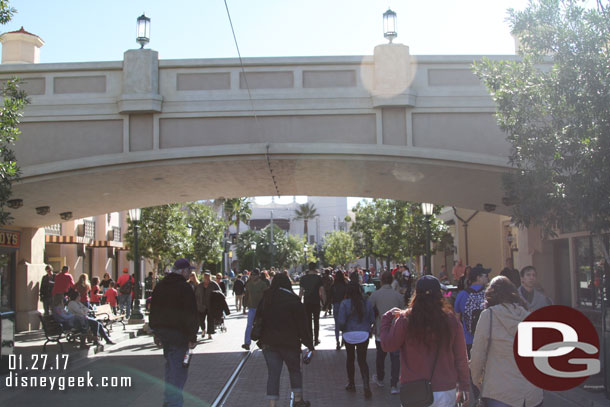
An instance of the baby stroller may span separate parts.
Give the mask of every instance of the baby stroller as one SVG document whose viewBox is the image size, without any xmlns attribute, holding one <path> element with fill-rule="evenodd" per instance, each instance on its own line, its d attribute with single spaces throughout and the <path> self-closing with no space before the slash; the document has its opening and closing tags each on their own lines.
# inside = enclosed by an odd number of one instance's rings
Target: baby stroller
<svg viewBox="0 0 610 407">
<path fill-rule="evenodd" d="M 224 321 L 224 314 L 229 315 L 230 313 L 229 308 L 226 302 L 225 296 L 219 291 L 213 291 L 211 294 L 211 311 L 213 318 L 215 326 L 218 329 L 222 332 L 226 332 L 227 330 Z"/>
</svg>

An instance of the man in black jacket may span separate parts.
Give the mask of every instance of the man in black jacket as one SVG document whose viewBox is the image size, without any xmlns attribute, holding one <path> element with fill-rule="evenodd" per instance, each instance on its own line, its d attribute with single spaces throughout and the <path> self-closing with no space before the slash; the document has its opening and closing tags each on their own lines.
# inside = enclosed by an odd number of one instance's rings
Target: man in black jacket
<svg viewBox="0 0 610 407">
<path fill-rule="evenodd" d="M 172 271 L 163 278 L 155 287 L 152 296 L 149 323 L 155 335 L 162 343 L 164 356 L 166 360 L 165 369 L 165 377 L 166 381 L 163 406 L 172 407 L 181 407 L 183 403 L 182 390 L 186 382 L 188 370 L 182 364 L 188 350 L 195 347 L 198 324 L 197 306 L 195 296 L 191 287 L 186 280 L 193 268 L 187 259 L 181 258 L 175 262 Z"/>
</svg>

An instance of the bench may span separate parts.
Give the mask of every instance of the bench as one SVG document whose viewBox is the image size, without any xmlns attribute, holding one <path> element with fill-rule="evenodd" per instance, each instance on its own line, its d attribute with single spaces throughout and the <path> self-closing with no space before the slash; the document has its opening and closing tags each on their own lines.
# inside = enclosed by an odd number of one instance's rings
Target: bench
<svg viewBox="0 0 610 407">
<path fill-rule="evenodd" d="M 69 328 L 58 322 L 50 315 L 47 316 L 39 314 L 40 319 L 46 339 L 46 341 L 43 346 L 43 352 L 46 353 L 46 345 L 50 342 L 56 342 L 60 347 L 61 352 L 63 353 L 63 346 L 60 340 L 65 338 L 67 342 L 72 343 L 82 339 L 87 333 L 75 328 Z"/>
<path fill-rule="evenodd" d="M 105 304 L 96 307 L 95 312 L 95 317 L 98 321 L 102 323 L 104 327 L 109 331 L 113 330 L 112 329 L 112 325 L 117 322 L 122 324 L 124 331 L 126 328 L 123 315 L 116 315 L 112 312 L 112 308 L 109 304 Z"/>
</svg>

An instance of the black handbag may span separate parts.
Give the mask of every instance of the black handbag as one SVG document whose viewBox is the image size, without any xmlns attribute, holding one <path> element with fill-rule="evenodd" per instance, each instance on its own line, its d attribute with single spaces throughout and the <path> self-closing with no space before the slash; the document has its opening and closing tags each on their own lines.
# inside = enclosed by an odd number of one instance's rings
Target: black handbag
<svg viewBox="0 0 610 407">
<path fill-rule="evenodd" d="M 437 361 L 440 344 L 437 348 L 432 371 L 429 380 L 425 379 L 416 380 L 407 382 L 401 385 L 400 392 L 400 398 L 402 407 L 428 407 L 433 403 L 434 399 L 431 382 Z"/>
</svg>

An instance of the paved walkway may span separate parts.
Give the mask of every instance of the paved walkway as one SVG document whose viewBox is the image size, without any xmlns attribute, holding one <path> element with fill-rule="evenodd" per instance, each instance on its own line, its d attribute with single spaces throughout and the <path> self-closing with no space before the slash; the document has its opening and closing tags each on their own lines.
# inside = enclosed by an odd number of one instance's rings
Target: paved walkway
<svg viewBox="0 0 610 407">
<path fill-rule="evenodd" d="M 150 336 L 140 336 L 125 340 L 96 354 L 89 352 L 84 355 L 74 348 L 65 350 L 72 356 L 67 371 L 59 370 L 42 372 L 38 377 L 87 376 L 88 372 L 94 379 L 94 384 L 100 384 L 101 376 L 130 378 L 131 386 L 127 388 L 73 388 L 62 391 L 45 389 L 5 387 L 7 377 L 2 377 L 0 388 L 0 406 L 67 407 L 88 405 L 150 407 L 161 406 L 163 397 L 163 369 L 164 361 L 161 349 L 154 345 Z M 400 406 L 398 396 L 389 395 L 389 359 L 386 360 L 386 372 L 385 387 L 381 389 L 371 382 L 372 400 L 364 400 L 359 370 L 356 366 L 356 393 L 346 393 L 345 350 L 335 351 L 333 318 L 321 318 L 321 343 L 310 364 L 304 367 L 304 386 L 305 396 L 314 407 L 323 406 L 343 407 L 354 406 Z M 227 333 L 217 333 L 212 341 L 200 339 L 189 369 L 189 376 L 185 389 L 185 407 L 210 406 L 246 353 L 241 348 L 246 320 L 245 315 L 233 313 L 226 321 Z M 244 407 L 267 406 L 266 395 L 267 370 L 261 351 L 257 349 L 252 354 L 223 405 L 227 407 Z M 602 394 L 576 390 L 560 393 L 545 393 L 545 406 L 561 407 L 592 406 L 609 406 Z M 280 406 L 288 406 L 290 394 L 288 374 L 284 368 L 281 384 Z M 375 344 L 371 342 L 368 354 L 368 360 L 371 377 L 374 372 Z M 15 372 L 19 375 L 26 375 L 32 372 Z M 33 338 L 28 344 L 36 343 Z M 140 327 L 129 327 L 134 330 Z"/>
</svg>

